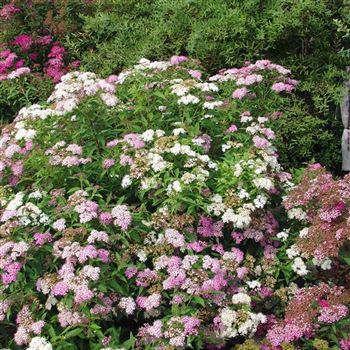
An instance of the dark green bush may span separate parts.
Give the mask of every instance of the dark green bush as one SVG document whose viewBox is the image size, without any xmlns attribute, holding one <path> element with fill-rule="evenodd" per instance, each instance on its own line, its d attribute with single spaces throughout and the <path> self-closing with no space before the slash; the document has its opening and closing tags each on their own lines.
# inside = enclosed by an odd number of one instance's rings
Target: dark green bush
<svg viewBox="0 0 350 350">
<path fill-rule="evenodd" d="M 285 117 L 278 123 L 281 157 L 286 167 L 297 167 L 313 158 L 334 170 L 339 169 L 340 159 L 340 143 L 341 125 L 340 120 L 335 120 L 335 111 L 338 103 L 346 65 L 350 57 L 350 6 L 346 0 L 272 0 L 268 1 L 256 0 L 112 0 L 106 1 L 96 1 L 94 15 L 84 16 L 84 32 L 73 34 L 70 38 L 71 49 L 81 53 L 83 69 L 106 75 L 120 71 L 124 67 L 134 63 L 141 57 L 152 59 L 163 59 L 175 54 L 184 54 L 199 59 L 210 72 L 216 71 L 219 67 L 240 66 L 244 61 L 266 58 L 291 68 L 294 75 L 301 80 L 295 105 L 289 106 Z"/>
</svg>

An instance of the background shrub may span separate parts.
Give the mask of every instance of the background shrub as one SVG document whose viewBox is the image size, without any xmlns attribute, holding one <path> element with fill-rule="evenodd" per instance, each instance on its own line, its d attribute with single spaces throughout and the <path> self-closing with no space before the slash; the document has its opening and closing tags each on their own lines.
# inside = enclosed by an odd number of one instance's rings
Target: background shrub
<svg viewBox="0 0 350 350">
<path fill-rule="evenodd" d="M 71 0 L 59 1 L 43 1 L 39 0 L 28 2 L 27 0 L 0 2 L 0 98 L 1 122 L 11 121 L 19 109 L 29 103 L 35 103 L 46 100 L 52 90 L 51 81 L 58 82 L 63 74 L 72 69 L 76 69 L 79 65 L 79 61 L 74 58 L 76 57 L 65 49 L 65 41 L 69 40 L 67 34 L 79 30 L 81 26 L 80 14 L 89 10 L 88 2 Z M 23 67 L 32 72 L 31 76 L 24 79 L 16 79 L 7 82 L 7 75 Z"/>
</svg>

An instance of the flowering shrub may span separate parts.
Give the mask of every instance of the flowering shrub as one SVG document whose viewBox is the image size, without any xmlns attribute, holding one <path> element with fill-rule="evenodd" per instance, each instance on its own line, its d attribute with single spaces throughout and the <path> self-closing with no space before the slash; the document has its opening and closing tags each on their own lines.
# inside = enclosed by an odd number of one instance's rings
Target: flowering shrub
<svg viewBox="0 0 350 350">
<path fill-rule="evenodd" d="M 247 60 L 253 61 L 265 57 L 289 67 L 300 82 L 297 90 L 291 100 L 286 101 L 283 117 L 274 123 L 273 128 L 277 137 L 275 143 L 279 150 L 281 164 L 290 169 L 316 160 L 338 175 L 341 167 L 341 154 L 339 143 L 342 131 L 341 117 L 335 118 L 336 108 L 341 98 L 344 80 L 349 80 L 345 73 L 350 57 L 350 9 L 349 0 L 310 0 L 304 1 L 276 0 L 268 2 L 259 0 L 239 1 L 216 0 L 212 1 L 201 0 L 191 1 L 156 0 L 152 1 L 120 0 L 114 1 L 99 1 L 95 11 L 83 17 L 82 31 L 76 34 L 75 46 L 82 47 L 81 42 L 85 44 L 80 58 L 83 69 L 105 75 L 114 73 L 134 63 L 141 57 L 145 56 L 152 59 L 163 59 L 174 53 L 186 54 L 201 61 L 211 73 L 223 67 L 240 66 Z"/>
<path fill-rule="evenodd" d="M 82 14 L 85 10 L 86 2 L 55 1 L 46 2 L 40 1 L 29 2 L 25 1 L 12 1 L 1 6 L 0 11 L 0 81 L 12 80 L 21 76 L 30 74 L 35 76 L 33 84 L 35 85 L 37 80 L 49 80 L 55 83 L 59 82 L 62 75 L 71 70 L 75 70 L 81 64 L 64 48 L 64 38 L 65 30 L 74 30 L 79 22 L 76 18 L 71 18 L 71 13 L 77 11 Z M 0 101 L 0 107 L 9 119 L 13 120 L 12 109 L 8 110 L 6 100 L 11 100 L 11 104 L 18 104 L 18 94 L 12 94 L 11 84 L 7 84 L 2 90 L 6 91 L 5 102 Z M 29 78 L 26 85 L 18 82 L 24 90 L 23 94 L 32 102 L 36 102 L 40 99 L 39 95 L 44 95 L 44 101 L 47 96 L 43 90 L 34 95 Z M 22 101 L 20 108 L 24 106 Z"/>
<path fill-rule="evenodd" d="M 238 68 L 227 69 L 206 78 L 202 68 L 185 56 L 173 56 L 170 61 L 153 62 L 143 59 L 131 69 L 101 80 L 93 73 L 72 72 L 64 75 L 45 105 L 33 105 L 20 110 L 14 122 L 3 129 L 0 141 L 0 223 L 0 345 L 17 349 L 170 349 L 225 349 L 240 343 L 253 336 L 258 341 L 241 344 L 265 350 L 325 332 L 324 341 L 347 344 L 347 337 L 331 338 L 319 325 L 330 327 L 340 323 L 346 330 L 349 298 L 346 288 L 323 284 L 317 285 L 305 274 L 285 263 L 288 249 L 301 249 L 288 233 L 298 224 L 289 223 L 285 229 L 281 208 L 282 196 L 292 188 L 291 175 L 281 169 L 274 143 L 275 135 L 269 126 L 281 115 L 280 106 L 297 84 L 286 68 L 264 60 Z M 304 219 L 303 212 L 289 207 L 294 188 L 285 203 L 290 218 Z M 301 310 L 295 320 L 292 313 Z"/>
</svg>

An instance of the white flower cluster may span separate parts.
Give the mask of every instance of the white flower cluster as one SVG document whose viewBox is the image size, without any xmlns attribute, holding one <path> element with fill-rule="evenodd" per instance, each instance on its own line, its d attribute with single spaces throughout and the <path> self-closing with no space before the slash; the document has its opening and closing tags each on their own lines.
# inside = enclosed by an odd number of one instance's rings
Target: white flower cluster
<svg viewBox="0 0 350 350">
<path fill-rule="evenodd" d="M 52 350 L 53 348 L 50 342 L 48 342 L 45 338 L 41 337 L 35 337 L 33 338 L 32 338 L 28 348 L 26 349 L 29 350 Z"/>
<path fill-rule="evenodd" d="M 246 336 L 250 337 L 255 333 L 259 324 L 265 323 L 267 319 L 265 315 L 261 313 L 256 314 L 245 310 L 245 321 L 240 321 L 237 316 L 237 312 L 228 308 L 224 308 L 220 314 L 220 318 L 223 329 L 219 335 L 225 338 L 233 338 L 237 336 Z"/>
<path fill-rule="evenodd" d="M 198 104 L 200 102 L 199 98 L 193 95 L 189 94 L 184 96 L 183 96 L 179 99 L 177 103 L 180 104 L 188 105 L 191 104 Z"/>
<path fill-rule="evenodd" d="M 212 161 L 208 155 L 198 153 L 189 145 L 181 143 L 183 138 L 186 143 L 186 131 L 180 127 L 172 130 L 172 134 L 178 138 L 167 145 L 157 141 L 161 138 L 166 136 L 163 130 L 154 130 L 150 129 L 139 135 L 149 148 L 148 151 L 145 146 L 142 151 L 142 157 L 145 164 L 146 171 L 152 170 L 153 174 L 147 174 L 142 171 L 141 186 L 141 190 L 146 190 L 159 187 L 161 183 L 160 178 L 155 175 L 167 169 L 171 170 L 175 164 L 170 160 L 165 160 L 165 158 L 169 159 L 169 155 L 178 156 L 187 156 L 180 158 L 184 160 L 182 165 L 184 172 L 180 174 L 178 179 L 173 179 L 167 186 L 166 190 L 168 194 L 182 192 L 184 185 L 189 185 L 196 181 L 203 184 L 210 176 L 210 170 L 216 171 L 218 167 L 216 163 Z M 126 175 L 122 179 L 122 187 L 127 189 L 132 183 L 133 179 L 138 176 L 131 173 Z M 133 165 L 134 170 L 137 170 L 137 165 Z"/>
<path fill-rule="evenodd" d="M 133 66 L 134 70 L 138 71 L 151 70 L 156 70 L 163 71 L 167 69 L 171 66 L 171 63 L 164 61 L 151 61 L 145 58 L 141 58 L 138 64 Z"/>
<path fill-rule="evenodd" d="M 96 74 L 89 72 L 71 72 L 61 77 L 61 82 L 56 85 L 54 91 L 48 100 L 49 103 L 53 103 L 55 105 L 55 109 L 64 112 L 69 112 L 76 108 L 79 103 L 84 97 L 99 94 L 101 98 L 107 106 L 115 106 L 118 101 L 115 95 L 115 85 L 106 81 L 106 80 L 97 78 Z"/>
<path fill-rule="evenodd" d="M 64 112 L 42 106 L 37 104 L 30 105 L 32 106 L 22 108 L 18 113 L 14 121 L 17 122 L 27 120 L 37 120 L 39 119 L 44 120 L 51 116 L 55 116 L 64 114 Z"/>
<path fill-rule="evenodd" d="M 175 181 L 168 185 L 167 189 L 167 193 L 168 195 L 174 192 L 178 192 L 176 193 L 182 192 L 182 188 L 180 182 L 176 180 L 177 181 Z"/>
<path fill-rule="evenodd" d="M 219 194 L 215 194 L 215 195 L 211 197 L 211 205 L 210 203 L 207 207 L 207 209 L 209 213 L 213 213 L 214 215 L 219 216 L 223 213 L 224 213 L 227 208 L 227 207 L 223 202 L 223 198 Z"/>
<path fill-rule="evenodd" d="M 253 204 L 249 203 L 244 204 L 239 208 L 235 211 L 231 208 L 229 208 L 223 203 L 223 199 L 220 195 L 216 194 L 211 198 L 211 203 L 207 207 L 208 212 L 213 214 L 217 216 L 221 216 L 223 222 L 225 223 L 232 222 L 235 228 L 241 228 L 239 229 L 245 228 L 250 225 L 251 219 L 251 215 L 255 208 Z"/>
<path fill-rule="evenodd" d="M 232 303 L 235 304 L 246 304 L 250 305 L 251 303 L 251 299 L 249 295 L 245 293 L 240 292 L 232 296 Z"/>
<path fill-rule="evenodd" d="M 20 121 L 16 123 L 15 124 L 14 126 L 17 131 L 15 135 L 15 140 L 18 141 L 24 139 L 22 140 L 28 141 L 34 138 L 37 132 L 33 129 L 26 129 L 24 121 Z"/>
<path fill-rule="evenodd" d="M 253 180 L 254 185 L 259 189 L 263 189 L 268 191 L 272 189 L 274 186 L 272 180 L 266 177 L 261 177 Z"/>
<path fill-rule="evenodd" d="M 231 208 L 227 209 L 222 216 L 222 221 L 225 223 L 232 222 L 235 228 L 243 229 L 244 228 L 248 227 L 251 221 L 251 215 L 255 208 L 254 205 L 250 204 L 251 203 L 247 203 L 242 206 L 243 207 L 238 208 L 236 212 Z"/>
<path fill-rule="evenodd" d="M 323 270 L 330 270 L 331 268 L 332 263 L 331 259 L 327 257 L 323 259 L 319 259 L 315 257 L 315 258 L 312 259 L 313 264 L 316 266 L 322 267 L 320 268 Z"/>
<path fill-rule="evenodd" d="M 308 271 L 304 262 L 300 257 L 296 257 L 293 262 L 292 265 L 292 267 L 293 271 L 297 273 L 298 275 L 303 276 L 307 275 L 309 271 Z"/>
<path fill-rule="evenodd" d="M 298 274 L 298 275 L 303 276 L 307 275 L 309 272 L 303 260 L 300 256 L 301 253 L 300 252 L 296 246 L 297 245 L 292 245 L 286 252 L 289 259 L 294 259 L 292 265 L 292 270 Z"/>
<path fill-rule="evenodd" d="M 284 230 L 278 233 L 277 234 L 276 236 L 283 242 L 287 240 L 289 236 L 289 229 L 285 230 Z"/>
<path fill-rule="evenodd" d="M 10 219 L 17 218 L 20 225 L 26 226 L 38 224 L 45 224 L 50 221 L 48 216 L 39 209 L 36 205 L 31 202 L 24 203 L 24 192 L 18 192 L 12 200 L 8 202 L 4 212 L 3 213 L 0 220 L 1 222 L 5 222 Z"/>
<path fill-rule="evenodd" d="M 309 228 L 306 227 L 302 229 L 299 234 L 299 237 L 302 238 L 306 237 L 308 234 Z"/>
<path fill-rule="evenodd" d="M 221 106 L 225 103 L 222 101 L 212 101 L 210 102 L 204 102 L 203 105 L 203 109 L 207 109 L 211 110 Z"/>
<path fill-rule="evenodd" d="M 305 218 L 307 217 L 305 212 L 300 208 L 293 208 L 289 210 L 288 210 L 287 214 L 289 219 L 296 219 L 300 221 L 307 219 Z"/>
</svg>

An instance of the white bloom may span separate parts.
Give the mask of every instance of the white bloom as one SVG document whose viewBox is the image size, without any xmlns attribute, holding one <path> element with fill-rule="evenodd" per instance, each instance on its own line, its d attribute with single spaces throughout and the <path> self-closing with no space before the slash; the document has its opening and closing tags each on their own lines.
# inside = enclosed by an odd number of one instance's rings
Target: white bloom
<svg viewBox="0 0 350 350">
<path fill-rule="evenodd" d="M 211 110 L 217 107 L 219 107 L 223 105 L 225 103 L 222 101 L 213 101 L 211 102 L 204 102 L 203 107 L 203 109 L 209 109 Z"/>
<path fill-rule="evenodd" d="M 268 178 L 256 178 L 258 179 L 254 179 L 253 182 L 258 189 L 262 189 L 269 190 L 273 188 L 274 186 L 273 182 Z"/>
<path fill-rule="evenodd" d="M 235 304 L 249 304 L 250 306 L 251 300 L 251 299 L 249 295 L 245 293 L 238 293 L 232 296 L 232 303 Z"/>
<path fill-rule="evenodd" d="M 33 199 L 38 199 L 42 198 L 43 195 L 42 192 L 41 192 L 37 190 L 38 191 L 35 191 L 31 193 L 28 195 L 28 199 L 35 198 Z"/>
<path fill-rule="evenodd" d="M 157 180 L 154 178 L 143 178 L 141 181 L 141 189 L 146 190 L 157 187 Z"/>
<path fill-rule="evenodd" d="M 23 205 L 24 192 L 17 192 L 15 196 L 7 205 L 6 210 L 15 210 L 19 207 Z"/>
<path fill-rule="evenodd" d="M 220 90 L 219 89 L 218 86 L 214 83 L 210 83 L 204 82 L 206 83 L 198 83 L 197 82 L 196 87 L 203 91 L 208 92 L 208 91 L 212 91 L 216 92 Z"/>
<path fill-rule="evenodd" d="M 149 161 L 152 168 L 155 172 L 159 172 L 165 169 L 168 165 L 169 164 L 165 161 L 164 161 L 163 157 L 158 154 L 150 152 L 147 156 Z"/>
<path fill-rule="evenodd" d="M 229 141 L 228 142 L 224 144 L 223 143 L 221 147 L 223 152 L 225 152 L 231 148 L 232 148 L 232 143 L 233 142 Z"/>
<path fill-rule="evenodd" d="M 234 169 L 234 173 L 233 171 L 234 176 L 239 177 L 242 173 L 243 170 L 241 165 L 239 164 L 235 164 Z"/>
<path fill-rule="evenodd" d="M 184 96 L 189 92 L 189 88 L 181 84 L 176 84 L 171 87 L 172 93 L 180 97 L 183 96 Z M 189 95 L 187 96 L 191 96 L 193 95 Z"/>
<path fill-rule="evenodd" d="M 178 192 L 182 192 L 182 188 L 180 182 L 176 180 L 172 183 L 168 185 L 167 189 L 167 193 L 170 194 L 175 191 L 175 192 L 180 193 Z"/>
<path fill-rule="evenodd" d="M 313 264 L 316 266 L 320 266 L 322 270 L 327 270 L 331 269 L 332 260 L 327 257 L 324 259 L 317 259 L 316 257 L 312 259 Z"/>
<path fill-rule="evenodd" d="M 288 249 L 286 251 L 287 255 L 289 259 L 294 259 L 292 258 L 296 257 L 300 255 L 300 252 L 296 246 L 297 245 L 293 245 Z"/>
<path fill-rule="evenodd" d="M 15 136 L 15 139 L 18 140 L 24 139 L 25 141 L 30 140 L 34 138 L 37 132 L 33 129 L 26 129 L 22 128 L 18 130 Z"/>
<path fill-rule="evenodd" d="M 268 198 L 265 195 L 261 194 L 263 195 L 258 195 L 254 200 L 253 202 L 256 208 L 263 208 L 267 202 Z"/>
<path fill-rule="evenodd" d="M 264 117 L 258 117 L 257 119 L 260 124 L 262 124 L 268 121 L 268 118 Z"/>
<path fill-rule="evenodd" d="M 160 129 L 157 129 L 155 132 L 157 138 L 159 138 L 165 135 L 165 131 Z"/>
<path fill-rule="evenodd" d="M 221 321 L 223 325 L 228 326 L 230 326 L 235 323 L 236 319 L 236 313 L 235 311 L 228 308 L 224 308 L 220 314 Z"/>
<path fill-rule="evenodd" d="M 306 213 L 300 208 L 293 208 L 289 210 L 287 214 L 289 219 L 296 219 L 301 221 L 302 220 L 306 219 Z"/>
<path fill-rule="evenodd" d="M 53 348 L 50 342 L 48 342 L 45 338 L 41 337 L 33 337 L 30 342 L 29 347 L 28 346 L 27 350 L 52 350 Z"/>
<path fill-rule="evenodd" d="M 150 129 L 148 130 L 147 130 L 143 133 L 141 134 L 141 138 L 146 142 L 152 141 L 154 137 L 155 132 L 153 131 L 155 130 Z"/>
<path fill-rule="evenodd" d="M 181 192 L 182 190 L 181 185 L 179 181 L 174 181 L 172 185 L 173 189 L 177 192 Z"/>
<path fill-rule="evenodd" d="M 258 281 L 254 280 L 252 281 L 248 281 L 246 282 L 249 287 L 249 288 L 254 289 L 259 288 L 261 287 L 261 283 Z"/>
<path fill-rule="evenodd" d="M 238 197 L 242 199 L 248 198 L 247 199 L 251 196 L 249 194 L 245 189 L 241 188 L 238 192 Z"/>
<path fill-rule="evenodd" d="M 294 259 L 292 266 L 293 271 L 297 273 L 298 275 L 303 276 L 307 275 L 308 271 L 304 262 L 300 257 L 298 257 Z"/>
<path fill-rule="evenodd" d="M 184 134 L 187 132 L 182 128 L 177 128 L 173 130 L 173 134 L 176 136 L 181 135 L 179 134 Z"/>
<path fill-rule="evenodd" d="M 304 228 L 300 231 L 299 236 L 299 237 L 303 238 L 307 236 L 309 229 L 310 228 Z"/>
<path fill-rule="evenodd" d="M 45 309 L 50 310 L 52 309 L 52 306 L 56 305 L 58 301 L 52 294 L 49 294 L 48 298 L 45 304 Z M 48 294 L 49 293 L 49 289 L 47 293 L 42 292 L 45 294 Z"/>
<path fill-rule="evenodd" d="M 226 210 L 222 216 L 222 221 L 225 223 L 231 222 L 233 223 L 235 228 L 243 228 L 247 227 L 250 223 L 251 221 L 250 212 L 249 210 L 245 210 L 241 207 L 236 214 L 233 210 L 233 209 L 230 208 Z"/>
<path fill-rule="evenodd" d="M 147 256 L 144 250 L 141 250 L 137 252 L 137 256 L 140 262 L 145 262 L 147 260 Z"/>
<path fill-rule="evenodd" d="M 129 187 L 132 183 L 131 177 L 129 175 L 125 175 L 122 180 L 121 184 L 122 188 L 125 188 Z"/>
<path fill-rule="evenodd" d="M 193 95 L 189 94 L 189 95 L 182 96 L 178 101 L 177 103 L 180 104 L 186 104 L 184 105 L 192 104 L 196 104 L 200 102 L 199 98 Z"/>
<path fill-rule="evenodd" d="M 196 180 L 196 176 L 188 172 L 186 172 L 181 178 L 181 179 L 185 184 L 189 184 Z"/>
<path fill-rule="evenodd" d="M 276 237 L 277 235 L 277 239 L 278 238 L 283 242 L 287 240 L 289 235 L 288 234 L 286 231 L 282 231 L 282 232 L 277 233 Z"/>
</svg>

